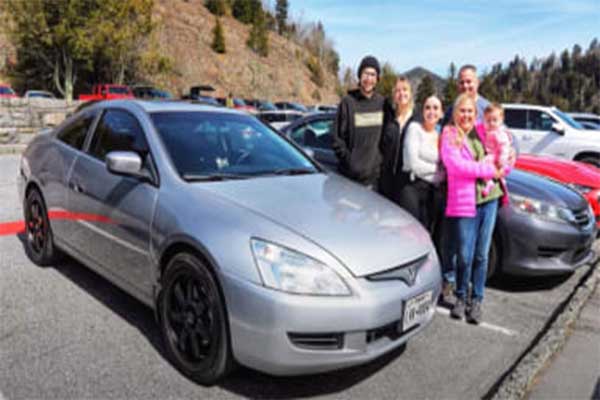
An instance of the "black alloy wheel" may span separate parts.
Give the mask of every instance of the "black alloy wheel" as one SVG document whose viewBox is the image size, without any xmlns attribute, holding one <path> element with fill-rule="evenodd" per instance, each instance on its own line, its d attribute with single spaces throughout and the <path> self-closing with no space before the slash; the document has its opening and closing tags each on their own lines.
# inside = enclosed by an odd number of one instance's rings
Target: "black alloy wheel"
<svg viewBox="0 0 600 400">
<path fill-rule="evenodd" d="M 160 328 L 168 356 L 176 367 L 184 374 L 199 383 L 206 385 L 214 384 L 228 373 L 233 363 L 231 353 L 229 335 L 224 302 L 214 277 L 204 263 L 192 254 L 180 253 L 173 257 L 167 267 L 163 282 L 164 284 L 158 303 Z"/>
<path fill-rule="evenodd" d="M 34 263 L 41 266 L 46 266 L 54 263 L 57 259 L 57 251 L 54 244 L 52 232 L 45 204 L 41 194 L 37 189 L 32 189 L 27 195 L 24 206 L 26 245 L 25 245 L 27 254 Z"/>
</svg>

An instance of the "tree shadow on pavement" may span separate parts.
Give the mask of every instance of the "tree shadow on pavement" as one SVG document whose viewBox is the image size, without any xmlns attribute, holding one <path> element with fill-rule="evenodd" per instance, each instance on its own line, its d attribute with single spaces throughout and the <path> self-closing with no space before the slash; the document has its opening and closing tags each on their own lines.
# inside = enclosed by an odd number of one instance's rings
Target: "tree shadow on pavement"
<svg viewBox="0 0 600 400">
<path fill-rule="evenodd" d="M 343 391 L 367 379 L 392 362 L 406 350 L 406 343 L 398 348 L 365 365 L 348 368 L 342 370 L 314 375 L 309 375 L 290 377 L 275 377 L 242 367 L 233 372 L 229 377 L 219 384 L 222 388 L 241 396 L 257 399 L 280 399 L 301 398 L 333 394 Z"/>
<path fill-rule="evenodd" d="M 276 399 L 299 398 L 336 393 L 351 387 L 372 376 L 402 354 L 407 346 L 403 345 L 398 348 L 367 364 L 338 371 L 316 375 L 292 377 L 275 377 L 240 366 L 221 382 L 217 384 L 224 389 L 238 395 L 250 398 Z M 153 310 L 103 277 L 67 255 L 61 255 L 60 260 L 57 264 L 46 268 L 52 268 L 137 329 L 145 336 L 153 347 L 164 359 L 168 360 L 154 316 Z M 22 232 L 17 236 L 24 247 L 26 239 Z"/>
<path fill-rule="evenodd" d="M 487 286 L 496 289 L 508 292 L 516 292 L 514 293 L 525 292 L 540 291 L 551 290 L 570 279 L 573 275 L 572 273 L 562 274 L 563 275 L 549 276 L 528 277 L 500 274 L 487 283 Z"/>
</svg>

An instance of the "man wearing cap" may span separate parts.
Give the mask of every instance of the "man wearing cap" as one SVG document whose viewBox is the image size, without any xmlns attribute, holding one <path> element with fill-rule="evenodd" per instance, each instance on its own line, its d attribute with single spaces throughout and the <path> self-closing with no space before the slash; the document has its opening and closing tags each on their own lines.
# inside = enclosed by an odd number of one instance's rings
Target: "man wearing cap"
<svg viewBox="0 0 600 400">
<path fill-rule="evenodd" d="M 347 177 L 372 189 L 376 189 L 380 171 L 381 157 L 379 146 L 384 116 L 384 97 L 375 91 L 375 87 L 378 81 L 380 73 L 379 63 L 375 57 L 367 56 L 361 61 L 358 71 L 359 85 L 358 89 L 352 90 L 342 99 L 338 107 L 333 129 L 333 148 L 338 159 L 340 173 Z"/>
</svg>

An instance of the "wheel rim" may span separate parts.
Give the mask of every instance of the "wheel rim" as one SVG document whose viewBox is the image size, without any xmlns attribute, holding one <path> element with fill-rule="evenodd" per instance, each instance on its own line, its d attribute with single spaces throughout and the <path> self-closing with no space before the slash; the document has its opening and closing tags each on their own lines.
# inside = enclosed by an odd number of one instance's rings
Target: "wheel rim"
<svg viewBox="0 0 600 400">
<path fill-rule="evenodd" d="M 31 249 L 37 254 L 41 254 L 43 252 L 47 242 L 48 225 L 47 225 L 41 201 L 36 196 L 29 201 L 27 209 L 26 223 L 27 233 L 27 239 Z"/>
<path fill-rule="evenodd" d="M 174 279 L 166 294 L 166 321 L 167 334 L 171 347 L 179 359 L 193 369 L 203 368 L 207 365 L 211 364 L 216 354 L 219 337 L 219 318 L 216 305 L 217 304 L 214 291 L 195 275 L 188 272 L 183 272 Z"/>
</svg>

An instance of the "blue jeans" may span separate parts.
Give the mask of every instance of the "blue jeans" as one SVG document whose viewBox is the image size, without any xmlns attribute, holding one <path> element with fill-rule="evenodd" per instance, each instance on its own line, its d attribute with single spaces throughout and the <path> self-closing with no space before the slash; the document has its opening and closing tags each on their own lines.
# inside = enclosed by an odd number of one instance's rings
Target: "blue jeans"
<svg viewBox="0 0 600 400">
<path fill-rule="evenodd" d="M 488 258 L 498 210 L 498 200 L 493 200 L 477 206 L 475 217 L 468 217 L 452 218 L 451 225 L 452 235 L 455 243 L 454 248 L 455 259 L 456 263 L 456 297 L 466 301 L 470 282 L 472 284 L 472 293 L 471 300 L 476 301 L 483 301 L 484 289 L 487 276 Z M 448 261 L 452 264 L 452 259 Z"/>
</svg>

